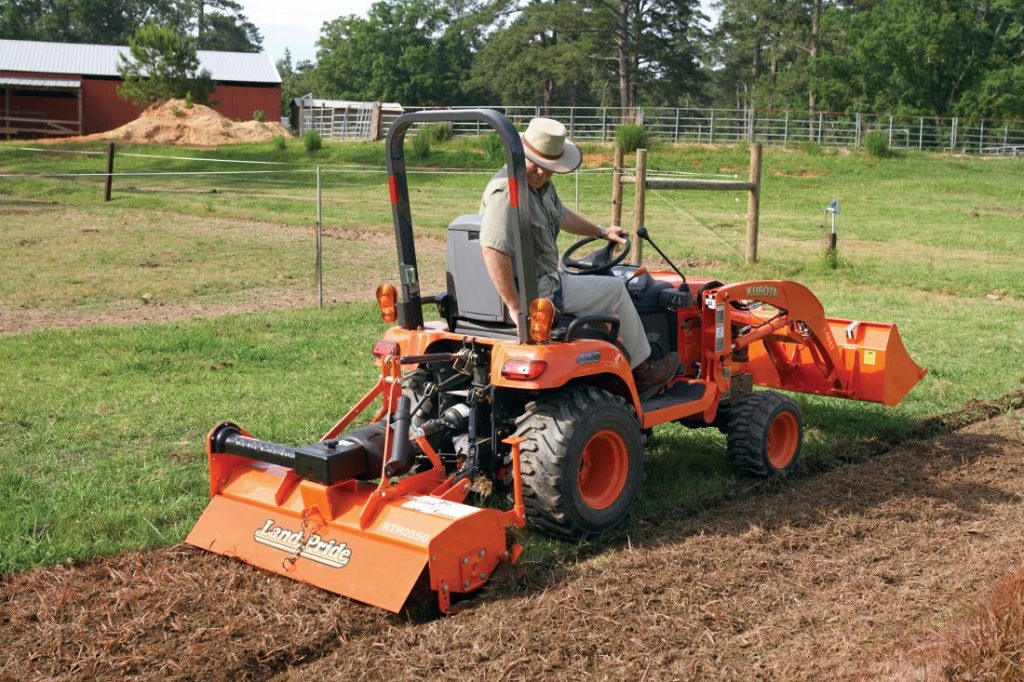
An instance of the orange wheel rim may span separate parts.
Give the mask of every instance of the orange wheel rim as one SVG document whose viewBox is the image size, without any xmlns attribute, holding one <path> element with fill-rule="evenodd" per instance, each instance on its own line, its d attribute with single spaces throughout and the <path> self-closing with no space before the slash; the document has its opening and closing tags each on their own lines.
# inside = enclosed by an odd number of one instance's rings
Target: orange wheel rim
<svg viewBox="0 0 1024 682">
<path fill-rule="evenodd" d="M 768 460 L 774 469 L 780 470 L 791 464 L 796 454 L 799 437 L 799 427 L 795 416 L 790 412 L 783 412 L 775 417 L 769 428 L 766 448 Z"/>
<path fill-rule="evenodd" d="M 578 479 L 579 489 L 584 502 L 593 509 L 604 509 L 613 505 L 620 496 L 626 484 L 629 468 L 628 448 L 622 436 L 613 430 L 603 430 L 594 435 L 586 445 L 580 460 Z"/>
</svg>

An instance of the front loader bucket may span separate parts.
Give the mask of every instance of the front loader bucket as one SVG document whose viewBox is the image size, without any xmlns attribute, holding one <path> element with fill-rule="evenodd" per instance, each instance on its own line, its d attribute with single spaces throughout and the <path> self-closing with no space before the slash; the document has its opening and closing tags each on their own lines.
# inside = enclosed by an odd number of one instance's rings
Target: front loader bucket
<svg viewBox="0 0 1024 682">
<path fill-rule="evenodd" d="M 452 594 L 472 592 L 482 586 L 502 560 L 518 558 L 518 546 L 508 548 L 505 531 L 509 512 L 473 507 L 445 498 L 416 492 L 416 488 L 444 486 L 443 472 L 429 471 L 409 477 L 412 483 L 383 491 L 375 484 L 351 479 L 330 486 L 306 480 L 289 468 L 234 455 L 210 453 L 212 499 L 185 542 L 389 611 L 398 613 L 425 572 L 431 589 L 437 591 L 441 612 L 449 611 Z"/>
<path fill-rule="evenodd" d="M 764 344 L 756 343 L 750 346 L 750 366 L 757 384 L 800 392 L 806 392 L 895 405 L 928 373 L 909 356 L 895 324 L 825 318 L 826 327 L 834 342 L 833 348 L 826 339 L 819 345 L 767 338 Z M 822 358 L 827 353 L 835 359 L 835 376 L 830 378 L 824 370 Z"/>
</svg>

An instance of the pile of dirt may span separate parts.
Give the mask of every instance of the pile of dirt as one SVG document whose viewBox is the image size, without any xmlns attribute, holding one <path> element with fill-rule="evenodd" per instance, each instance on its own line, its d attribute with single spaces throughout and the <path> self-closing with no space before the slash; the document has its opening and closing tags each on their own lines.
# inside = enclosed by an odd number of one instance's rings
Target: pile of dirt
<svg viewBox="0 0 1024 682">
<path fill-rule="evenodd" d="M 821 473 L 761 487 L 694 516 L 637 519 L 619 542 L 590 550 L 587 559 L 559 564 L 525 562 L 502 570 L 470 609 L 450 617 L 422 622 L 390 615 L 226 559 L 183 546 L 15 575 L 0 580 L 0 679 L 137 677 L 147 679 L 423 679 L 427 677 L 497 679 L 858 679 L 896 675 L 905 679 L 943 678 L 952 671 L 930 667 L 923 646 L 965 615 L 999 578 L 1019 565 L 1024 544 L 1024 413 L 1018 407 L 997 418 L 931 439 L 906 443 L 886 454 Z M 985 670 L 957 671 L 966 678 L 981 679 Z"/>
<path fill-rule="evenodd" d="M 191 146 L 214 146 L 236 143 L 252 143 L 268 141 L 276 136 L 292 137 L 290 133 L 278 122 L 263 122 L 254 120 L 241 122 L 230 120 L 211 108 L 200 104 L 194 104 L 187 108 L 185 100 L 173 99 L 151 105 L 135 120 L 118 128 L 105 132 L 70 138 L 50 139 L 46 142 L 70 142 L 100 140 L 116 140 L 125 142 Z"/>
</svg>

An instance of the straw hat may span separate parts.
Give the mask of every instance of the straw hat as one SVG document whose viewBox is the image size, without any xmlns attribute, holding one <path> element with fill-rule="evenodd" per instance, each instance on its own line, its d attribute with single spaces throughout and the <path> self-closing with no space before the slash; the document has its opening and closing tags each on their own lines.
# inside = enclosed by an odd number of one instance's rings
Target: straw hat
<svg viewBox="0 0 1024 682">
<path fill-rule="evenodd" d="M 548 118 L 535 118 L 530 121 L 528 129 L 521 135 L 525 156 L 539 166 L 554 173 L 568 173 L 573 171 L 581 164 L 582 154 L 578 147 L 572 142 L 566 139 L 566 130 L 564 125 L 556 120 Z"/>
</svg>

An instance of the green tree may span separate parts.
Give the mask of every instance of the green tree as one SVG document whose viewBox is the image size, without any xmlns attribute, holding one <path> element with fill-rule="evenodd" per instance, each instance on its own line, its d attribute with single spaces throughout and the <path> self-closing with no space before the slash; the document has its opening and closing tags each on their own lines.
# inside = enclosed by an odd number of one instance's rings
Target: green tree
<svg viewBox="0 0 1024 682">
<path fill-rule="evenodd" d="M 200 49 L 251 52 L 259 52 L 262 47 L 262 35 L 243 13 L 241 5 L 233 0 L 160 0 L 145 2 L 141 0 L 0 0 L 0 38 L 124 45 L 144 23 L 151 21 L 184 32 L 195 31 Z"/>
<path fill-rule="evenodd" d="M 542 102 L 545 110 L 555 105 L 586 105 L 595 103 L 608 70 L 592 56 L 598 52 L 597 31 L 592 14 L 581 12 L 576 3 L 564 0 L 549 2 L 532 2 L 523 7 L 512 19 L 497 26 L 477 54 L 472 66 L 472 83 L 485 92 L 487 99 L 505 103 L 525 103 Z"/>
<path fill-rule="evenodd" d="M 630 110 L 642 104 L 671 104 L 699 94 L 704 78 L 698 62 L 704 36 L 696 0 L 537 0 L 511 7 L 519 12 L 512 20 L 497 27 L 488 37 L 474 65 L 474 80 L 500 95 L 503 101 L 543 101 L 546 107 L 554 103 L 582 104 L 597 101 Z"/>
<path fill-rule="evenodd" d="M 169 98 L 180 98 L 190 93 L 193 100 L 200 103 L 208 103 L 215 87 L 208 71 L 199 71 L 199 63 L 194 38 L 171 28 L 163 27 L 151 22 L 143 25 L 129 41 L 130 57 L 121 56 L 118 67 L 119 74 L 125 83 L 119 88 L 119 95 L 137 104 L 142 105 Z"/>
<path fill-rule="evenodd" d="M 582 4 L 587 12 L 592 12 L 599 27 L 597 36 L 600 45 L 606 46 L 602 53 L 604 61 L 613 63 L 618 82 L 619 105 L 627 111 L 643 104 L 671 104 L 686 96 L 697 95 L 705 80 L 698 61 L 704 34 L 697 0 L 589 0 Z"/>
<path fill-rule="evenodd" d="M 262 48 L 262 36 L 259 30 L 242 12 L 242 6 L 233 0 L 196 0 L 197 11 L 196 24 L 196 32 L 198 49 L 207 50 L 245 52 L 260 52 Z"/>
<path fill-rule="evenodd" d="M 850 8 L 825 14 L 826 23 L 831 22 L 843 37 L 833 48 L 835 54 L 814 73 L 824 91 L 838 96 L 827 105 L 879 111 L 932 115 L 960 115 L 1024 117 L 1024 97 L 1019 86 L 1024 54 L 1024 0 L 889 0 L 858 11 Z"/>
<path fill-rule="evenodd" d="M 154 2 L 144 2 L 140 0 L 0 0 L 0 38 L 105 44 L 125 44 L 138 28 L 148 20 L 185 30 L 188 25 L 188 14 L 179 0 L 158 0 Z"/>
<path fill-rule="evenodd" d="M 737 107 L 765 107 L 793 106 L 815 109 L 816 91 L 808 73 L 815 61 L 827 53 L 827 37 L 822 28 L 823 13 L 836 3 L 825 0 L 723 0 L 717 4 L 721 11 L 720 20 L 712 35 L 711 46 L 719 99 L 723 95 L 733 100 Z"/>
<path fill-rule="evenodd" d="M 373 4 L 366 19 L 350 15 L 325 23 L 318 41 L 316 80 L 322 95 L 364 100 L 388 100 L 420 105 L 461 104 L 470 97 L 464 86 L 472 59 L 473 36 L 469 33 L 464 22 L 455 21 L 450 6 L 421 0 L 385 0 Z"/>
<path fill-rule="evenodd" d="M 297 64 L 293 64 L 291 52 L 286 48 L 283 57 L 275 63 L 282 82 L 282 111 L 286 113 L 290 112 L 292 99 L 316 91 L 314 65 L 308 60 L 301 60 Z M 298 122 L 293 122 L 294 126 Z"/>
</svg>

